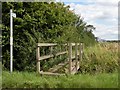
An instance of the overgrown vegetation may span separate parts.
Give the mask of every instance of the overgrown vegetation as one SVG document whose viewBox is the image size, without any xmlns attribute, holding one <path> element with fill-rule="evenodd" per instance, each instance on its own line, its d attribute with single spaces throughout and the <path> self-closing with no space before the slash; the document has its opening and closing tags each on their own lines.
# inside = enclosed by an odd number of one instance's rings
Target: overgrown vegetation
<svg viewBox="0 0 120 90">
<path fill-rule="evenodd" d="M 46 75 L 41 76 L 41 75 L 35 72 L 22 72 L 14 71 L 13 74 L 11 74 L 7 71 L 3 71 L 3 80 L 2 78 L 3 83 L 2 84 L 3 88 L 13 88 L 11 87 L 18 88 L 117 88 L 118 86 L 118 61 L 117 63 L 118 57 L 118 44 L 116 43 L 99 43 L 99 44 L 93 47 L 85 48 L 84 53 L 84 57 L 82 61 L 80 63 L 80 70 L 76 75 L 58 76 L 60 77 L 54 76 L 44 76 Z"/>
<path fill-rule="evenodd" d="M 54 76 L 55 77 L 51 76 L 41 76 L 35 72 L 13 72 L 11 75 L 9 72 L 5 71 L 3 71 L 2 87 L 5 88 L 118 88 L 118 73 L 116 72 L 110 74 L 106 73 L 98 74 L 96 75 L 82 74 L 67 76 L 58 76 L 60 77 Z"/>
<path fill-rule="evenodd" d="M 80 68 L 78 73 L 86 74 L 90 73 L 89 74 L 106 73 L 113 73 L 113 72 L 118 70 L 119 66 L 118 60 L 119 62 L 118 51 L 118 43 L 102 42 L 104 43 L 99 43 L 93 46 L 88 47 L 84 47 L 83 51 L 82 60 L 80 60 Z M 68 69 L 68 67 L 67 65 L 64 69 L 66 69 L 64 70 Z M 63 68 L 61 68 L 61 69 L 64 73 Z M 76 53 L 73 53 L 73 57 L 74 55 Z"/>
<path fill-rule="evenodd" d="M 116 43 L 96 43 L 94 34 L 92 32 L 96 28 L 92 25 L 88 25 L 82 18 L 82 17 L 75 15 L 74 12 L 69 10 L 70 6 L 66 6 L 62 3 L 58 3 L 50 2 L 52 3 L 42 2 L 31 2 L 4 2 L 3 4 L 2 2 L 3 7 L 2 12 L 3 17 L 2 18 L 3 26 L 2 24 L 3 29 L 2 34 L 2 45 L 3 43 L 2 51 L 3 57 L 2 61 L 3 69 L 3 76 L 2 80 L 3 82 L 2 84 L 3 88 L 12 88 L 10 87 L 19 88 L 73 88 L 117 88 L 118 82 L 118 61 L 117 63 L 118 57 L 118 44 Z M 36 59 L 35 55 L 36 51 L 36 43 L 38 43 L 39 42 L 53 42 L 58 43 L 79 42 L 83 42 L 85 47 L 84 48 L 84 53 L 83 58 L 80 62 L 80 68 L 79 72 L 75 75 L 62 76 L 58 77 L 57 76 L 53 77 L 49 76 L 40 76 L 38 73 L 34 72 L 36 68 Z M 9 12 L 12 8 L 17 15 L 17 18 L 14 18 L 14 52 L 14 65 L 14 71 L 11 75 L 8 71 L 9 69 L 10 52 L 9 47 L 10 45 L 9 40 L 10 30 L 9 23 L 10 17 Z M 65 56 L 60 59 L 60 57 L 52 59 L 47 62 L 41 62 L 42 68 L 42 69 L 47 70 L 54 65 L 58 64 L 59 62 L 64 61 L 66 57 Z M 49 48 L 42 48 L 41 51 L 41 55 L 50 53 L 50 52 Z M 56 53 L 61 48 L 57 48 L 53 53 Z M 23 72 L 18 72 L 21 71 Z"/>
<path fill-rule="evenodd" d="M 84 54 L 83 59 L 80 63 L 80 73 L 92 73 L 90 74 L 97 73 L 102 73 L 106 72 L 107 73 L 111 73 L 118 70 L 118 65 L 119 67 L 118 62 L 118 57 L 119 59 L 118 54 L 118 43 L 110 43 L 106 42 L 108 43 L 99 43 L 94 46 L 89 47 L 84 49 Z"/>
<path fill-rule="evenodd" d="M 10 26 L 9 28 L 10 22 L 10 14 L 9 16 L 10 9 L 13 9 L 17 16 L 17 18 L 14 18 L 14 31 L 13 35 L 14 41 L 14 58 L 14 69 L 17 70 L 35 70 L 36 65 L 35 64 L 36 60 L 35 55 L 36 43 L 41 42 L 55 42 L 59 43 L 76 42 L 83 42 L 86 46 L 95 44 L 95 38 L 93 33 L 91 32 L 95 29 L 93 25 L 87 25 L 87 24 L 82 18 L 82 17 L 75 15 L 74 12 L 69 10 L 70 6 L 66 6 L 62 3 L 58 3 L 50 2 L 52 3 L 42 2 L 3 2 L 2 5 L 2 21 L 3 25 L 2 38 L 2 45 L 5 45 L 2 47 L 3 61 L 3 67 L 7 69 L 9 69 L 10 51 L 10 47 L 9 49 L 10 43 L 9 44 L 10 40 L 9 41 L 10 34 Z"/>
</svg>

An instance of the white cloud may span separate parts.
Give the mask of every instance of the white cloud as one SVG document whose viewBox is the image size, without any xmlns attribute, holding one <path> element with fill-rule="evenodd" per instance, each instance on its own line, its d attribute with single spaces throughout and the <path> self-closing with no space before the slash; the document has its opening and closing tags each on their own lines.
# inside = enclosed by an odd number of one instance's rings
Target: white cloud
<svg viewBox="0 0 120 90">
<path fill-rule="evenodd" d="M 96 31 L 94 31 L 95 36 L 106 39 L 119 39 L 117 38 L 118 34 L 118 0 L 107 0 L 109 1 L 101 0 L 79 0 L 79 2 L 84 2 L 82 3 L 73 3 L 75 2 L 74 0 L 72 4 L 72 2 L 70 3 L 69 4 L 72 10 L 74 9 L 74 12 L 79 15 L 82 16 L 87 23 L 90 24 L 94 25 L 96 27 Z M 87 4 L 82 4 L 85 3 Z M 89 4 L 90 3 L 92 4 Z"/>
</svg>

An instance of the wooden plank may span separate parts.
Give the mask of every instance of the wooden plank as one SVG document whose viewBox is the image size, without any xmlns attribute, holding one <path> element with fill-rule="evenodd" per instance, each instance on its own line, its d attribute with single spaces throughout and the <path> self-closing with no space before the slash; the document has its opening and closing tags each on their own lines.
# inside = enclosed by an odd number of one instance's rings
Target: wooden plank
<svg viewBox="0 0 120 90">
<path fill-rule="evenodd" d="M 54 57 L 54 55 L 44 55 L 46 56 L 42 56 L 38 59 L 40 60 L 43 60 L 48 59 Z"/>
<path fill-rule="evenodd" d="M 62 63 L 60 63 L 57 65 L 49 69 L 48 71 L 53 72 L 51 73 L 55 72 L 61 68 L 69 63 L 67 60 L 66 62 Z"/>
<path fill-rule="evenodd" d="M 71 43 L 72 46 L 75 46 L 75 43 Z"/>
<path fill-rule="evenodd" d="M 83 54 L 83 43 L 81 43 L 81 54 Z"/>
<path fill-rule="evenodd" d="M 77 67 L 77 71 L 78 71 L 80 67 L 79 62 L 78 60 Z"/>
<path fill-rule="evenodd" d="M 64 46 L 68 46 L 67 42 L 66 44 L 60 44 L 58 45 Z"/>
<path fill-rule="evenodd" d="M 75 59 L 76 63 L 75 61 L 76 71 L 77 69 L 78 57 L 78 50 L 77 52 L 78 48 L 78 44 L 76 42 L 75 44 Z"/>
<path fill-rule="evenodd" d="M 81 59 L 81 44 L 80 42 L 79 49 L 79 62 Z"/>
<path fill-rule="evenodd" d="M 74 74 L 78 72 L 79 66 L 78 64 L 80 63 L 78 61 L 77 66 L 76 68 L 76 61 L 75 60 L 73 61 L 72 62 L 71 74 Z"/>
<path fill-rule="evenodd" d="M 75 59 L 75 56 L 72 56 L 72 60 Z M 77 53 L 77 56 L 79 56 L 79 53 Z"/>
<path fill-rule="evenodd" d="M 75 66 L 76 62 L 74 62 L 74 66 L 72 66 L 72 70 L 71 74 L 74 74 L 78 72 L 79 66 L 77 64 L 77 67 Z"/>
<path fill-rule="evenodd" d="M 53 46 L 51 46 L 50 49 L 50 54 L 54 53 L 53 52 Z"/>
<path fill-rule="evenodd" d="M 77 67 L 77 71 L 75 65 L 76 61 L 75 60 L 71 62 L 73 63 L 71 69 L 71 74 L 74 74 L 78 72 L 79 66 Z M 66 69 L 66 73 L 69 73 L 69 69 Z"/>
<path fill-rule="evenodd" d="M 40 72 L 40 74 L 45 75 L 49 75 L 58 76 L 62 76 L 66 74 L 63 74 L 57 73 L 45 72 Z"/>
<path fill-rule="evenodd" d="M 69 43 L 69 51 L 68 49 L 69 57 L 68 55 L 69 61 L 69 74 L 71 74 L 72 62 L 72 45 L 73 44 Z"/>
<path fill-rule="evenodd" d="M 56 46 L 58 44 L 54 43 L 38 43 L 37 46 L 41 46 L 39 47 L 44 46 Z"/>
<path fill-rule="evenodd" d="M 75 44 L 79 45 L 79 43 L 71 43 L 73 47 L 74 46 L 77 45 Z"/>
<path fill-rule="evenodd" d="M 54 55 L 52 53 L 51 55 L 47 55 L 43 56 L 40 57 L 39 60 L 43 60 L 48 59 L 54 57 Z M 67 51 L 63 51 L 65 52 L 60 52 L 55 55 L 56 56 L 62 55 L 67 53 Z"/>
<path fill-rule="evenodd" d="M 72 71 L 71 74 L 75 74 L 77 72 L 76 67 L 72 67 Z"/>
<path fill-rule="evenodd" d="M 74 59 L 72 62 L 72 66 L 75 66 L 76 65 L 76 61 Z"/>
<path fill-rule="evenodd" d="M 36 51 L 36 55 L 37 65 L 36 63 L 37 67 L 37 72 L 40 72 L 40 60 L 39 62 L 40 54 L 40 49 L 41 48 L 37 47 Z"/>
<path fill-rule="evenodd" d="M 39 47 L 46 46 L 54 46 L 59 45 L 56 43 L 38 43 L 37 46 L 41 46 Z M 65 46 L 69 44 L 59 44 L 60 45 L 64 45 Z"/>
<path fill-rule="evenodd" d="M 68 53 L 67 51 L 63 51 L 65 52 L 60 52 L 56 54 L 56 56 L 61 55 Z"/>
<path fill-rule="evenodd" d="M 75 56 L 72 56 L 71 60 L 72 58 L 72 60 L 75 59 Z"/>
<path fill-rule="evenodd" d="M 82 60 L 83 54 L 83 44 L 81 42 L 79 48 L 80 48 L 79 53 L 79 60 Z"/>
<path fill-rule="evenodd" d="M 71 63 L 73 63 L 72 67 L 76 67 L 76 72 L 79 68 L 79 60 L 77 63 L 77 67 L 76 65 L 76 61 L 75 60 Z"/>
<path fill-rule="evenodd" d="M 57 64 L 60 66 L 63 66 L 69 63 L 68 62 L 69 61 L 66 61 L 66 62 Z"/>
<path fill-rule="evenodd" d="M 60 46 L 60 52 L 62 52 L 62 46 Z M 62 58 L 61 54 L 60 56 L 60 60 Z"/>
</svg>

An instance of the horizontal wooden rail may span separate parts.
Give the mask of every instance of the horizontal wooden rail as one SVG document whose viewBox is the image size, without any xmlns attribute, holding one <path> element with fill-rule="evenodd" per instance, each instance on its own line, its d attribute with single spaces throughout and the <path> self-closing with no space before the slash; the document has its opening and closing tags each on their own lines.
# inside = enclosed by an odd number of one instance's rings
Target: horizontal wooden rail
<svg viewBox="0 0 120 90">
<path fill-rule="evenodd" d="M 48 59 L 53 57 L 55 55 L 44 55 L 46 56 L 42 56 L 38 59 L 40 60 L 43 60 Z"/>
<path fill-rule="evenodd" d="M 48 72 L 44 72 L 40 71 L 40 74 L 45 75 L 49 75 L 62 76 L 66 74 L 54 73 Z"/>
<path fill-rule="evenodd" d="M 74 45 L 75 47 L 75 43 L 71 43 L 73 47 Z M 76 44 L 79 45 L 79 43 Z"/>
<path fill-rule="evenodd" d="M 57 56 L 62 55 L 68 53 L 67 51 L 63 51 L 65 52 L 60 52 L 55 55 Z"/>
<path fill-rule="evenodd" d="M 38 43 L 37 46 L 42 47 L 54 46 L 59 45 L 56 43 Z M 66 45 L 68 44 L 58 44 L 60 45 Z"/>
<path fill-rule="evenodd" d="M 38 43 L 38 46 L 41 46 L 39 47 L 44 46 L 56 46 L 58 44 L 54 43 Z"/>
<path fill-rule="evenodd" d="M 57 56 L 62 55 L 67 53 L 67 51 L 63 52 L 60 52 L 54 55 L 53 54 L 49 55 L 42 56 L 38 59 L 40 60 L 43 60 L 51 58 L 55 56 Z"/>
<path fill-rule="evenodd" d="M 53 73 L 60 69 L 64 66 L 65 66 L 70 62 L 67 61 L 63 63 L 59 63 L 58 65 L 54 67 L 49 69 L 49 71 L 51 71 Z"/>
</svg>

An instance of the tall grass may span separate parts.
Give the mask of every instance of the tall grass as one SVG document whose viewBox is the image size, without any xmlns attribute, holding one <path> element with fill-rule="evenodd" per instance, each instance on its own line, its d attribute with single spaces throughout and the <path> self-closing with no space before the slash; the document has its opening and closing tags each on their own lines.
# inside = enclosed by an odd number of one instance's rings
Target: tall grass
<svg viewBox="0 0 120 90">
<path fill-rule="evenodd" d="M 80 65 L 80 72 L 85 73 L 99 73 L 108 72 L 112 72 L 117 71 L 118 67 L 118 44 L 116 43 L 100 43 L 98 44 L 94 45 L 96 46 L 85 48 L 84 51 L 83 60 L 81 60 Z"/>
<path fill-rule="evenodd" d="M 3 80 L 2 84 L 3 88 L 117 88 L 118 86 L 118 76 L 117 72 L 109 74 L 105 73 L 100 74 L 96 75 L 82 74 L 84 75 L 80 74 L 67 76 L 53 76 L 55 77 L 51 76 L 41 76 L 38 74 L 34 72 L 13 72 L 11 75 L 9 72 L 5 71 L 3 71 Z"/>
</svg>

